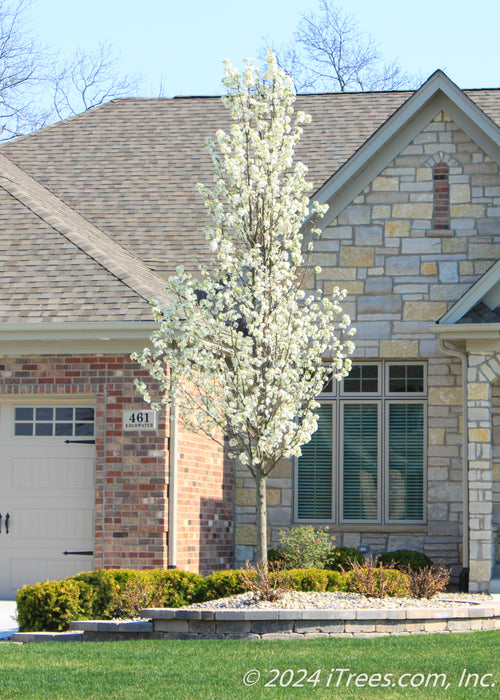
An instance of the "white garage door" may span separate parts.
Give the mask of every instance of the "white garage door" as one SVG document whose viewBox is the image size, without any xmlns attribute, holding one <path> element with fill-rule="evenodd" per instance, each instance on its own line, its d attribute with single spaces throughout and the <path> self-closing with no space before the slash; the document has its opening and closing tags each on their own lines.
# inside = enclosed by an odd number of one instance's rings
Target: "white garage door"
<svg viewBox="0 0 500 700">
<path fill-rule="evenodd" d="M 93 567 L 94 527 L 94 483 L 95 459 L 94 426 L 95 408 L 92 400 L 82 403 L 44 402 L 19 400 L 15 402 L 0 401 L 0 598 L 13 600 L 19 587 L 40 581 L 59 579 Z"/>
</svg>

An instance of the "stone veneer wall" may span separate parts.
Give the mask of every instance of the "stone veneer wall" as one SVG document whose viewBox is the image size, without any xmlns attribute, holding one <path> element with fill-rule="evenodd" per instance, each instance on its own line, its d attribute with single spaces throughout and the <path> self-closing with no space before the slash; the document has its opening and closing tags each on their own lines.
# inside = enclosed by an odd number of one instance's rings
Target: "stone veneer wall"
<svg viewBox="0 0 500 700">
<path fill-rule="evenodd" d="M 47 397 L 92 396 L 96 402 L 95 542 L 94 551 L 94 567 L 99 568 L 166 568 L 168 564 L 168 426 L 164 410 L 160 416 L 158 431 L 139 434 L 122 431 L 122 410 L 133 405 L 140 407 L 144 405 L 134 386 L 134 378 L 149 379 L 149 375 L 126 355 L 84 356 L 50 355 L 52 356 L 0 357 L 0 396 L 30 395 Z M 178 522 L 181 562 L 193 571 L 226 568 L 230 564 L 233 544 L 231 529 L 232 506 L 227 465 L 224 470 L 222 453 L 197 435 L 184 438 L 181 430 L 180 487 L 186 490 L 179 507 Z M 206 547 L 202 556 L 199 551 L 201 546 Z M 190 560 L 184 554 L 191 551 Z"/>
<path fill-rule="evenodd" d="M 432 326 L 500 256 L 500 176 L 498 167 L 446 114 L 441 113 L 404 149 L 326 229 L 316 245 L 307 284 L 329 292 L 336 286 L 346 287 L 348 295 L 344 308 L 350 314 L 357 329 L 355 359 L 426 361 L 428 369 L 427 523 L 422 527 L 395 526 L 331 525 L 337 543 L 352 546 L 367 545 L 372 553 L 404 547 L 422 549 L 430 556 L 456 565 L 460 561 L 462 532 L 462 380 L 460 362 L 441 353 Z M 235 520 L 236 554 L 237 564 L 252 556 L 255 538 L 253 481 L 244 470 L 238 469 L 236 477 Z M 293 465 L 283 462 L 269 478 L 269 534 L 272 542 L 277 541 L 279 529 L 294 524 L 293 505 Z M 432 166 L 440 160 L 449 165 L 450 201 L 450 230 L 434 230 Z M 323 268 L 320 274 L 312 272 L 316 264 Z"/>
</svg>

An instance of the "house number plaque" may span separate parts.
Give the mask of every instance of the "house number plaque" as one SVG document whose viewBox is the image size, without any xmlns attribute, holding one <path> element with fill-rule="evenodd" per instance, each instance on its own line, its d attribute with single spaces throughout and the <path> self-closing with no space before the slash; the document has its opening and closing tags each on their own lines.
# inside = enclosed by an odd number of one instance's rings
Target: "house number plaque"
<svg viewBox="0 0 500 700">
<path fill-rule="evenodd" d="M 150 409 L 145 409 L 133 410 L 127 409 L 122 411 L 122 425 L 123 431 L 153 431 L 157 430 L 158 418 L 158 412 Z"/>
</svg>

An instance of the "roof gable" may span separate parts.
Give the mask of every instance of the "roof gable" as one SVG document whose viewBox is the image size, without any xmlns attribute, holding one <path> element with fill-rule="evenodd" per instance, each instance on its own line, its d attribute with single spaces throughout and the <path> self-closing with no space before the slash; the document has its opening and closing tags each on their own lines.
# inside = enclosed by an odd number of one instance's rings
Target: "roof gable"
<svg viewBox="0 0 500 700">
<path fill-rule="evenodd" d="M 437 71 L 390 116 L 347 161 L 341 168 L 328 179 L 316 193 L 314 198 L 321 203 L 329 203 L 329 209 L 321 224 L 326 227 L 415 137 L 424 128 L 442 111 L 446 112 L 451 119 L 488 155 L 500 165 L 500 127 L 469 97 L 461 90 L 441 71 Z"/>
</svg>

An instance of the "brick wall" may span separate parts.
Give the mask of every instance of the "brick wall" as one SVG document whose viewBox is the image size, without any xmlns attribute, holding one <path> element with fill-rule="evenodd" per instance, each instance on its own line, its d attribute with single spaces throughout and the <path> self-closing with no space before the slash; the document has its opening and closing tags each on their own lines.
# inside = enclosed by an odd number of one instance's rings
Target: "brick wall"
<svg viewBox="0 0 500 700">
<path fill-rule="evenodd" d="M 157 432 L 134 433 L 122 431 L 122 410 L 132 406 L 139 408 L 144 405 L 133 384 L 135 377 L 148 378 L 148 374 L 126 355 L 86 356 L 54 356 L 0 357 L 0 395 L 24 395 L 61 397 L 86 396 L 94 398 L 96 405 L 95 535 L 94 564 L 96 568 L 125 567 L 137 568 L 168 567 L 168 427 L 165 410 L 161 412 Z M 183 474 L 179 486 L 179 538 L 182 542 L 180 563 L 193 570 L 228 567 L 232 549 L 231 520 L 232 508 L 229 465 L 223 468 L 222 451 L 197 435 L 182 439 L 181 469 Z"/>
</svg>

